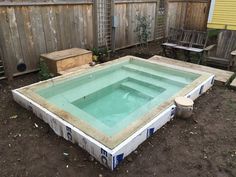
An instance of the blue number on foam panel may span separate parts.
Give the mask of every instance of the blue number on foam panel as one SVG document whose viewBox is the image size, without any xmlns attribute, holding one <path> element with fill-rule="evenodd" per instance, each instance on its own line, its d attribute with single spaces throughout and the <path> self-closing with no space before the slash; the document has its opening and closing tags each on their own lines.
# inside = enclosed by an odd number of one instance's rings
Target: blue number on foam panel
<svg viewBox="0 0 236 177">
<path fill-rule="evenodd" d="M 107 152 L 103 149 L 101 147 L 101 162 L 107 166 L 108 166 Z"/>
<path fill-rule="evenodd" d="M 147 129 L 147 138 L 151 136 L 154 132 L 154 128 L 149 128 L 151 129 Z"/>
<path fill-rule="evenodd" d="M 101 154 L 106 156 L 107 158 L 107 152 L 103 149 L 101 147 Z"/>
<path fill-rule="evenodd" d="M 215 77 L 213 77 L 211 81 L 211 85 L 213 85 L 215 81 Z"/>
<path fill-rule="evenodd" d="M 66 126 L 67 133 L 67 137 L 69 141 L 72 141 L 72 131 L 70 127 Z"/>
<path fill-rule="evenodd" d="M 124 153 L 117 155 L 116 158 L 116 163 L 117 165 L 123 161 L 124 157 Z"/>
<path fill-rule="evenodd" d="M 114 168 L 124 160 L 124 153 L 118 155 L 114 157 L 113 158 L 113 168 Z"/>
<path fill-rule="evenodd" d="M 173 117 L 174 116 L 176 112 L 176 108 L 174 107 L 172 107 L 171 112 L 171 117 Z"/>
<path fill-rule="evenodd" d="M 71 133 L 72 131 L 70 127 L 66 126 L 66 130 Z"/>
<path fill-rule="evenodd" d="M 200 89 L 199 94 L 200 95 L 203 93 L 204 85 L 202 85 Z"/>
</svg>

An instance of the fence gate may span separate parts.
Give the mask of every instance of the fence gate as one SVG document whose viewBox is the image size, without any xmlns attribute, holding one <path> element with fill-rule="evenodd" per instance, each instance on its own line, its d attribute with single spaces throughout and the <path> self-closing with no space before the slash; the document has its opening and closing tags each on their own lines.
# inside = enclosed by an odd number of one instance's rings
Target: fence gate
<svg viewBox="0 0 236 177">
<path fill-rule="evenodd" d="M 94 16 L 95 28 L 96 28 L 94 31 L 95 42 L 95 46 L 100 48 L 105 47 L 109 49 L 111 49 L 112 43 L 112 24 L 113 8 L 114 2 L 111 0 L 95 0 L 94 3 Z"/>
</svg>

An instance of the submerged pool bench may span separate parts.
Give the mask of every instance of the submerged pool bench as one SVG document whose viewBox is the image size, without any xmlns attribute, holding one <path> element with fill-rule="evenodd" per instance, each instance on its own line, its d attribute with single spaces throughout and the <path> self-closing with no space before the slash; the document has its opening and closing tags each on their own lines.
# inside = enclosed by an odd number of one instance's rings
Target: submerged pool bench
<svg viewBox="0 0 236 177">
<path fill-rule="evenodd" d="M 101 163 L 105 166 L 113 170 L 116 166 L 122 162 L 124 158 L 137 148 L 140 144 L 153 134 L 166 123 L 175 116 L 175 108 L 174 99 L 179 96 L 184 96 L 194 100 L 208 90 L 214 84 L 214 75 L 190 69 L 168 64 L 157 64 L 156 62 L 144 60 L 133 56 L 128 56 L 96 66 L 86 70 L 63 75 L 55 78 L 18 89 L 12 91 L 14 100 L 27 109 L 32 111 L 40 118 L 50 125 L 56 134 L 63 137 L 67 140 L 77 144 L 97 159 Z"/>
</svg>

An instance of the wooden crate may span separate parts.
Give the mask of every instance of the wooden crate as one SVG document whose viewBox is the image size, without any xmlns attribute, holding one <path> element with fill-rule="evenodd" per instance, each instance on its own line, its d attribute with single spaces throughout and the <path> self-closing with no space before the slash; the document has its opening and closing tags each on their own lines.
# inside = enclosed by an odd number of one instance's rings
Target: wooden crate
<svg viewBox="0 0 236 177">
<path fill-rule="evenodd" d="M 50 72 L 57 75 L 59 72 L 63 71 L 76 67 L 87 64 L 92 61 L 92 52 L 84 49 L 77 48 L 73 48 L 71 49 L 63 50 L 41 55 L 41 59 L 43 59 L 46 63 L 48 67 Z"/>
</svg>

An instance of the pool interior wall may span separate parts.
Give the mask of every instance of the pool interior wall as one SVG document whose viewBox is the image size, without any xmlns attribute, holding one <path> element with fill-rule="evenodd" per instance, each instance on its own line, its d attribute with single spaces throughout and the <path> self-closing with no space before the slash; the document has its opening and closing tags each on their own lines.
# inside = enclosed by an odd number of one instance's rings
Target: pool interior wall
<svg viewBox="0 0 236 177">
<path fill-rule="evenodd" d="M 109 148 L 103 144 L 63 119 L 59 116 L 44 107 L 21 92 L 21 88 L 13 91 L 13 96 L 16 101 L 27 109 L 31 110 L 40 118 L 50 125 L 50 126 L 55 132 L 57 134 L 72 142 L 77 144 L 86 150 L 100 162 L 105 166 L 113 170 L 123 159 L 135 149 L 158 129 L 171 119 L 175 113 L 175 106 L 173 103 L 159 114 L 154 116 L 152 120 L 139 129 L 121 143 L 112 149 Z M 167 87 L 153 84 L 153 80 L 147 84 L 148 80 L 145 80 L 145 84 L 136 80 L 141 76 L 135 78 L 128 76 L 121 79 L 120 82 L 116 82 L 109 84 L 102 89 L 99 90 L 94 93 L 87 94 L 87 99 L 83 101 L 83 97 L 74 97 L 70 103 L 78 109 L 82 110 L 87 113 L 92 115 L 97 112 L 90 108 L 91 104 L 94 104 L 99 107 L 100 103 L 106 102 L 106 99 L 110 99 L 109 97 L 113 98 L 113 94 L 115 95 L 115 99 L 119 99 L 116 102 L 121 103 L 126 102 L 127 97 L 123 98 L 126 100 L 120 99 L 131 89 L 125 86 L 136 85 L 130 94 L 129 103 L 132 110 L 137 110 L 141 107 L 165 92 Z M 209 89 L 212 85 L 214 80 L 214 75 L 210 75 L 195 87 L 187 92 L 184 96 L 188 97 L 194 100 Z M 186 79 L 181 80 L 181 83 L 177 88 L 181 88 L 181 84 L 187 84 L 192 82 L 198 76 L 197 72 L 191 74 L 188 72 L 191 76 Z M 116 108 L 118 110 L 124 110 L 126 116 L 127 113 L 126 108 L 122 107 L 119 103 Z M 39 94 L 45 94 L 44 89 L 36 87 Z M 102 115 L 96 114 L 97 118 L 101 118 L 108 113 L 102 113 Z M 133 99 L 137 97 L 139 99 L 138 103 L 133 104 Z M 150 90 L 143 93 L 140 89 L 146 89 L 147 86 Z M 51 84 L 56 84 L 50 81 L 46 89 L 50 88 Z M 55 89 L 48 96 L 56 95 Z M 110 110 L 102 106 L 105 112 Z M 58 81 L 58 90 L 63 89 L 59 87 L 60 83 Z M 186 72 L 180 72 L 181 74 L 186 75 Z M 99 100 L 98 103 L 90 100 Z M 175 75 L 174 77 L 179 77 L 179 75 Z M 152 62 L 146 64 L 154 64 Z M 105 98 L 103 97 L 105 92 Z"/>
<path fill-rule="evenodd" d="M 138 119 L 148 111 L 164 102 L 194 80 L 198 78 L 201 75 L 177 70 L 136 60 L 131 60 L 110 67 L 103 70 L 88 74 L 59 84 L 54 83 L 46 88 L 42 88 L 36 91 L 41 96 L 52 104 L 57 106 L 65 111 L 69 112 L 74 116 L 84 120 L 95 129 L 102 132 L 107 136 L 112 137 L 124 129 L 127 128 L 130 123 Z"/>
</svg>

